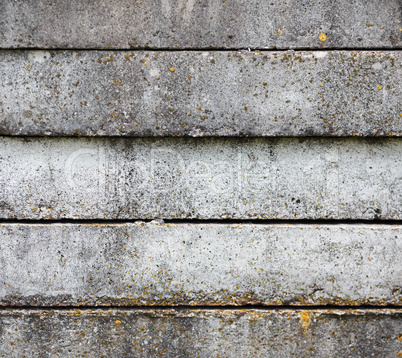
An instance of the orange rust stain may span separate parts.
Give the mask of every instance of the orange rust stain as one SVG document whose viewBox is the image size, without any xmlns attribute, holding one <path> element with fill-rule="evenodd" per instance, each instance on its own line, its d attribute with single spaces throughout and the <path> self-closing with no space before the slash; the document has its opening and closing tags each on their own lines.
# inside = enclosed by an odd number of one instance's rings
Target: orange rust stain
<svg viewBox="0 0 402 358">
<path fill-rule="evenodd" d="M 322 32 L 319 36 L 319 40 L 323 42 L 325 42 L 327 38 L 327 36 L 323 33 Z"/>
<path fill-rule="evenodd" d="M 301 322 L 305 330 L 307 330 L 311 322 L 310 316 L 308 312 L 307 311 L 303 311 L 300 316 L 301 320 Z"/>
</svg>

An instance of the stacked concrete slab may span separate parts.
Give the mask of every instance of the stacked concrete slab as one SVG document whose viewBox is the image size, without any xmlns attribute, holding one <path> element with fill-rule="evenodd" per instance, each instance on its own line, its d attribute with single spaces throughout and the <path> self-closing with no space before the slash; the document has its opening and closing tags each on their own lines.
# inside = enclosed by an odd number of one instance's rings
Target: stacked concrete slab
<svg viewBox="0 0 402 358">
<path fill-rule="evenodd" d="M 398 1 L 255 1 L 159 0 L 139 1 L 13 0 L 0 3 L 0 357 L 369 357 L 402 357 L 402 140 L 402 53 L 402 4 Z"/>
</svg>

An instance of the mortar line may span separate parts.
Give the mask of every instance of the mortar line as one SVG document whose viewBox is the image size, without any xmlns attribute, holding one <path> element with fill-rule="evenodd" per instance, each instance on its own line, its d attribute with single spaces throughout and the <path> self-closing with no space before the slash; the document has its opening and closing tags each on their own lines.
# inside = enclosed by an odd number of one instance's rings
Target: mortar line
<svg viewBox="0 0 402 358">
<path fill-rule="evenodd" d="M 181 48 L 163 48 L 149 47 L 127 48 L 66 48 L 62 47 L 58 48 L 28 47 L 20 47 L 18 48 L 0 48 L 0 51 L 45 51 L 49 52 L 54 51 L 69 51 L 94 52 L 99 51 L 122 52 L 133 51 L 131 52 L 140 51 L 165 52 L 208 52 L 212 51 L 217 52 L 235 52 L 239 51 L 260 52 L 286 52 L 290 51 L 299 52 L 301 51 L 308 52 L 352 51 L 356 52 L 365 51 L 385 51 L 402 52 L 402 48 L 382 47 L 364 47 L 358 48 L 350 47 L 340 48 L 336 47 L 332 48 L 310 48 L 306 47 L 290 48 L 252 48 L 246 47 L 232 48 L 210 47 L 199 48 L 195 47 Z"/>
<path fill-rule="evenodd" d="M 57 311 L 62 311 L 79 310 L 83 311 L 88 310 L 98 310 L 105 311 L 110 310 L 131 311 L 135 310 L 139 311 L 156 310 L 162 311 L 167 310 L 183 311 L 190 310 L 210 310 L 214 311 L 227 310 L 250 310 L 273 311 L 283 310 L 296 311 L 301 310 L 305 311 L 326 310 L 345 310 L 402 310 L 402 305 L 343 305 L 291 305 L 252 305 L 248 304 L 248 305 L 191 305 L 175 305 L 170 306 L 166 305 L 147 305 L 143 306 L 133 305 L 88 305 L 80 306 L 78 305 L 54 306 L 10 305 L 5 305 L 0 307 L 0 311 L 17 310 Z"/>
<path fill-rule="evenodd" d="M 260 134 L 252 135 L 245 134 L 227 135 L 228 136 L 223 135 L 215 136 L 217 135 L 194 136 L 183 134 L 155 135 L 156 136 L 128 135 L 117 134 L 115 135 L 91 135 L 59 134 L 51 135 L 41 134 L 6 134 L 0 133 L 0 137 L 11 138 L 24 138 L 28 139 L 33 138 L 66 139 L 77 139 L 82 138 L 91 139 L 102 138 L 111 140 L 115 139 L 132 139 L 155 140 L 169 139 L 182 140 L 190 139 L 197 140 L 211 139 L 214 140 L 242 140 L 253 139 L 270 140 L 291 139 L 308 140 L 312 139 L 335 140 L 349 139 L 352 138 L 364 140 L 370 140 L 374 141 L 386 139 L 397 139 L 402 138 L 402 131 L 386 135 L 365 134 L 361 135 L 307 135 L 303 134 L 299 135 L 267 135 L 265 136 Z"/>
<path fill-rule="evenodd" d="M 139 222 L 150 223 L 154 221 L 162 225 L 167 224 L 184 225 L 201 224 L 234 225 L 239 224 L 262 225 L 304 225 L 308 226 L 325 225 L 331 226 L 348 225 L 387 226 L 402 225 L 402 220 L 372 219 L 291 219 L 168 219 L 156 218 L 152 219 L 146 218 L 124 219 L 48 219 L 15 219 L 1 218 L 0 225 L 5 224 L 19 224 L 40 225 L 61 224 L 90 225 L 94 224 L 103 225 L 113 225 L 118 224 L 122 225 Z"/>
</svg>

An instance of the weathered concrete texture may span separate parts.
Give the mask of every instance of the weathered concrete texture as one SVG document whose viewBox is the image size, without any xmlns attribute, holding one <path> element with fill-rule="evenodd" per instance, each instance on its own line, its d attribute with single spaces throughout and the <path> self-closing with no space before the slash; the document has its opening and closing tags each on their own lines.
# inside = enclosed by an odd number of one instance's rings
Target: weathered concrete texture
<svg viewBox="0 0 402 358">
<path fill-rule="evenodd" d="M 335 357 L 398 357 L 402 355 L 402 310 L 313 310 L 309 311 L 293 310 L 264 311 L 260 310 L 113 310 L 38 311 L 12 310 L 0 312 L 0 357 L 7 357 L 137 357 L 198 357 L 202 358 L 219 357 Z"/>
<path fill-rule="evenodd" d="M 0 55 L 0 134 L 12 135 L 153 136 L 321 136 L 399 136 L 402 132 L 402 54 L 398 52 L 164 52 L 108 52 L 96 51 L 84 52 L 2 51 Z"/>
<path fill-rule="evenodd" d="M 26 219 L 130 219 L 181 218 L 218 219 L 222 218 L 243 219 L 298 219 L 302 218 L 363 219 L 401 219 L 402 210 L 402 140 L 395 138 L 372 139 L 354 138 L 335 139 L 257 138 L 146 138 L 34 138 L 2 137 L 0 141 L 0 184 L 1 204 L 0 217 Z"/>
<path fill-rule="evenodd" d="M 0 305 L 52 306 L 57 305 L 77 306 L 94 305 L 229 305 L 252 304 L 277 305 L 319 305 L 402 304 L 402 228 L 398 226 L 336 225 L 270 225 L 164 224 L 139 222 L 134 224 L 108 224 L 98 225 L 54 224 L 48 225 L 6 224 L 0 225 L 0 259 L 2 270 L 0 282 Z"/>
<path fill-rule="evenodd" d="M 126 49 L 142 47 L 163 48 L 289 48 L 368 48 L 401 47 L 402 7 L 399 0 L 380 1 L 345 0 L 312 2 L 297 0 L 266 1 L 250 0 L 211 1 L 158 0 L 137 1 L 125 0 L 100 0 L 85 2 L 78 0 L 16 0 L 0 2 L 0 46 L 4 48 L 34 47 L 39 48 L 115 48 Z M 318 38 L 323 32 L 326 36 L 326 40 Z"/>
</svg>

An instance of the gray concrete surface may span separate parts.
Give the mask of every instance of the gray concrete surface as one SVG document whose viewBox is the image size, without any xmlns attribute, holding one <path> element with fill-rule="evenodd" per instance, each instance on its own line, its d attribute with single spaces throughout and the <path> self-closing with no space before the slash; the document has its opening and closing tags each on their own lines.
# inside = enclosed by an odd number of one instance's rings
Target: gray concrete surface
<svg viewBox="0 0 402 358">
<path fill-rule="evenodd" d="M 48 225 L 28 224 L 1 224 L 0 229 L 0 259 L 2 270 L 0 282 L 0 305 L 16 306 L 82 306 L 109 305 L 134 306 L 161 305 L 208 305 L 219 306 L 253 304 L 276 305 L 386 305 L 402 305 L 402 230 L 401 226 L 381 225 L 282 225 L 167 224 L 138 222 L 134 224 L 52 224 Z"/>
<path fill-rule="evenodd" d="M 278 310 L 274 311 L 252 310 L 86 310 L 57 311 L 13 310 L 0 311 L 0 357 L 97 357 L 198 357 L 202 358 L 219 357 L 304 357 L 399 357 L 402 353 L 402 310 L 308 310 Z"/>
<path fill-rule="evenodd" d="M 318 219 L 322 218 L 343 219 L 400 219 L 402 208 L 402 140 L 395 138 L 372 139 L 360 138 L 312 138 L 308 139 L 290 138 L 102 138 L 34 138 L 4 137 L 0 140 L 0 217 L 24 219 L 153 219 L 157 218 L 176 219 L 192 218 L 197 219 Z"/>
<path fill-rule="evenodd" d="M 19 0 L 0 1 L 0 46 L 4 48 L 115 48 L 124 49 L 149 47 L 156 48 L 267 48 L 401 48 L 401 3 L 397 0 L 373 0 L 369 1 L 355 0 L 323 0 L 319 1 L 285 0 L 280 1 L 236 0 L 223 1 L 193 0 L 150 0 L 144 1 L 116 0 L 100 0 L 83 2 L 79 0 Z M 320 41 L 320 34 L 326 34 L 326 41 Z"/>
<path fill-rule="evenodd" d="M 315 1 L 196 0 L 0 0 L 0 358 L 20 357 L 275 357 L 402 357 L 402 308 L 402 253 L 401 226 L 362 220 L 402 218 L 402 138 L 337 138 L 333 137 L 399 137 L 402 133 L 402 0 L 323 0 Z M 282 224 L 274 219 L 308 219 L 311 224 Z M 273 219 L 269 222 L 234 224 L 239 219 Z M 352 224 L 317 221 L 312 219 L 361 220 Z M 206 220 L 164 222 L 161 218 Z M 148 224 L 137 219 L 159 219 Z M 235 219 L 225 224 L 218 219 Z"/>
<path fill-rule="evenodd" d="M 402 132 L 402 109 L 400 103 L 402 95 L 402 54 L 398 52 L 264 52 L 161 52 L 53 51 L 0 51 L 0 134 L 11 135 L 122 136 L 337 136 L 400 136 Z"/>
</svg>

